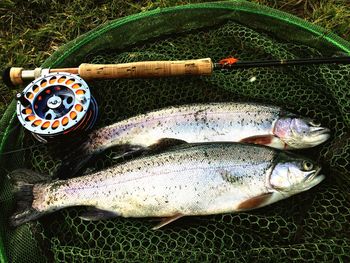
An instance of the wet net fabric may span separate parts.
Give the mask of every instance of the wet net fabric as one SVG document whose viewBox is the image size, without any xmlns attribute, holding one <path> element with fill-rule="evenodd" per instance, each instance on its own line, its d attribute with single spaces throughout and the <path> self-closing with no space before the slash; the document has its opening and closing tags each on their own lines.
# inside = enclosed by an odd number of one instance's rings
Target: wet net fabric
<svg viewBox="0 0 350 263">
<path fill-rule="evenodd" d="M 96 129 L 134 115 L 167 106 L 203 102 L 240 101 L 259 102 L 282 106 L 287 109 L 316 119 L 332 130 L 333 137 L 323 145 L 311 150 L 299 151 L 304 155 L 318 159 L 325 168 L 326 181 L 313 189 L 265 208 L 245 213 L 183 218 L 158 231 L 150 229 L 158 222 L 150 219 L 129 219 L 119 218 L 94 222 L 83 221 L 78 216 L 85 208 L 71 208 L 60 211 L 14 229 L 7 226 L 7 221 L 12 212 L 14 203 L 9 181 L 3 176 L 0 192 L 0 222 L 3 226 L 0 230 L 6 254 L 11 262 L 43 262 L 48 261 L 67 262 L 162 261 L 172 261 L 182 259 L 197 261 L 218 261 L 257 262 L 302 260 L 308 262 L 350 262 L 350 212 L 348 187 L 350 183 L 350 138 L 349 134 L 350 116 L 350 66 L 338 65 L 324 65 L 275 68 L 255 68 L 230 71 L 217 71 L 211 77 L 181 77 L 171 78 L 90 81 L 89 85 L 99 105 L 100 115 Z M 260 27 L 242 23 L 244 17 L 242 13 L 237 20 L 227 19 L 200 27 L 200 21 L 192 21 L 197 27 L 192 26 L 177 33 L 171 32 L 157 34 L 149 31 L 122 48 L 98 46 L 95 50 L 85 46 L 89 51 L 76 62 L 101 63 L 118 63 L 153 60 L 177 60 L 210 57 L 214 62 L 231 55 L 244 60 L 267 59 L 285 59 L 339 55 L 340 49 L 330 45 L 326 50 L 322 41 L 309 43 L 310 37 L 301 37 L 300 32 L 293 31 L 287 36 L 275 29 L 283 24 L 272 24 L 262 18 Z M 7 172 L 19 167 L 26 167 L 55 177 L 55 171 L 60 167 L 60 159 L 45 145 L 40 145 L 27 133 L 20 129 L 16 119 L 11 120 L 11 115 L 5 115 L 7 126 L 3 128 L 10 134 L 4 143 L 3 152 L 17 147 L 35 147 L 3 157 L 1 163 Z M 111 149 L 87 166 L 86 170 L 100 170 L 117 162 L 112 158 L 116 153 Z M 150 17 L 144 20 L 146 32 L 152 23 Z"/>
</svg>

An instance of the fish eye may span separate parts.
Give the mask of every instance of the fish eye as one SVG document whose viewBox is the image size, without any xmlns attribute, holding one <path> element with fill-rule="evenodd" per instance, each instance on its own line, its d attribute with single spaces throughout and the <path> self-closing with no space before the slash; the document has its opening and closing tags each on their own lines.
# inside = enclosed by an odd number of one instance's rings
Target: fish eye
<svg viewBox="0 0 350 263">
<path fill-rule="evenodd" d="M 308 161 L 304 161 L 303 163 L 303 167 L 304 171 L 309 171 L 313 169 L 314 167 L 313 163 L 312 163 Z"/>
<path fill-rule="evenodd" d="M 310 121 L 310 125 L 312 125 L 314 127 L 320 127 L 321 125 L 321 123 L 316 121 Z"/>
</svg>

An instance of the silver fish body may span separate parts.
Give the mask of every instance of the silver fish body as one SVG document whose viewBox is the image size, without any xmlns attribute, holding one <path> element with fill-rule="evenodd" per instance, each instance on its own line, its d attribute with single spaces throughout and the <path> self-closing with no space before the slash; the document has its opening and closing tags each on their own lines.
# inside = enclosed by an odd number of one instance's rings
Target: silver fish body
<svg viewBox="0 0 350 263">
<path fill-rule="evenodd" d="M 324 142 L 329 138 L 329 129 L 321 127 L 310 120 L 285 111 L 278 107 L 252 103 L 230 103 L 195 104 L 171 107 L 136 116 L 97 130 L 90 134 L 88 140 L 68 155 L 58 173 L 62 177 L 69 172 L 75 174 L 90 157 L 111 147 L 120 147 L 122 150 L 117 157 L 140 151 L 146 151 L 166 147 L 173 144 L 183 143 L 226 142 L 241 142 L 258 144 L 280 149 L 295 149 L 312 147 Z"/>
<path fill-rule="evenodd" d="M 249 142 L 266 145 L 281 149 L 292 148 L 304 148 L 316 146 L 329 138 L 329 130 L 318 125 L 314 125 L 312 121 L 306 118 L 299 117 L 283 110 L 279 107 L 252 103 L 212 103 L 210 104 L 202 104 L 186 105 L 167 108 L 136 116 L 100 129 L 91 134 L 90 139 L 85 146 L 87 151 L 91 153 L 98 152 L 115 145 L 127 145 L 146 148 L 152 145 L 155 145 L 165 138 L 180 140 L 189 143 L 212 142 L 218 141 L 237 142 Z M 309 142 L 303 141 L 302 135 L 309 138 Z M 289 137 L 294 137 L 293 144 Z M 300 130 L 295 129 L 291 131 L 294 126 Z"/>
<path fill-rule="evenodd" d="M 324 177 L 318 174 L 320 168 L 312 162 L 300 157 L 266 147 L 245 144 L 223 143 L 192 145 L 180 147 L 157 155 L 139 158 L 86 176 L 43 184 L 34 184 L 32 190 L 34 198 L 30 204 L 32 216 L 28 216 L 27 212 L 18 213 L 12 217 L 13 224 L 17 225 L 36 218 L 44 214 L 72 206 L 87 206 L 96 208 L 110 215 L 126 217 L 166 217 L 196 215 L 204 215 L 233 212 L 248 210 L 264 206 L 306 190 L 319 183 Z M 21 186 L 16 189 L 21 192 Z"/>
<path fill-rule="evenodd" d="M 279 107 L 240 103 L 215 103 L 211 104 L 200 104 L 171 107 L 156 111 L 151 112 L 133 117 L 100 129 L 93 133 L 90 138 L 90 152 L 100 151 L 115 145 L 122 144 L 140 146 L 145 148 L 158 143 L 161 138 L 171 138 L 185 141 L 189 143 L 219 141 L 229 141 L 238 142 L 245 138 L 254 136 L 265 135 L 272 135 L 274 122 L 279 118 L 281 111 Z"/>
</svg>

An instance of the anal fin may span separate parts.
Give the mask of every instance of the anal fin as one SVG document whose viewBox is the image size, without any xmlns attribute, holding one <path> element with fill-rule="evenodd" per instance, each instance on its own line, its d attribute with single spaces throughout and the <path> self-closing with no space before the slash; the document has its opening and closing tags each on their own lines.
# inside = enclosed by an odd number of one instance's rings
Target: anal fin
<svg viewBox="0 0 350 263">
<path fill-rule="evenodd" d="M 165 226 L 166 225 L 170 224 L 170 223 L 175 221 L 180 218 L 184 216 L 183 214 L 178 213 L 170 217 L 163 218 L 160 223 L 156 225 L 156 226 L 152 228 L 152 230 L 156 230 L 161 228 Z"/>
<path fill-rule="evenodd" d="M 113 212 L 100 209 L 96 208 L 89 208 L 88 210 L 83 213 L 79 216 L 82 220 L 90 221 L 94 221 L 106 219 L 118 217 L 119 216 L 118 213 Z"/>
</svg>

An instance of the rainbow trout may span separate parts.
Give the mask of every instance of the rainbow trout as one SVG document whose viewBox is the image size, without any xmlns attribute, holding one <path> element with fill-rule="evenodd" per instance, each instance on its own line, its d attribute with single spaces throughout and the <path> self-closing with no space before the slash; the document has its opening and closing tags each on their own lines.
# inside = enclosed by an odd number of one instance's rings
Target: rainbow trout
<svg viewBox="0 0 350 263">
<path fill-rule="evenodd" d="M 17 180 L 15 187 L 19 206 L 19 211 L 11 217 L 12 224 L 16 226 L 44 215 L 67 207 L 78 206 L 87 206 L 93 208 L 81 217 L 85 220 L 93 220 L 104 219 L 118 216 L 125 217 L 158 217 L 165 218 L 156 228 L 160 227 L 183 216 L 193 216 L 245 211 L 265 206 L 298 193 L 305 191 L 318 184 L 324 179 L 324 175 L 319 175 L 320 167 L 312 161 L 287 152 L 277 150 L 267 147 L 236 143 L 217 143 L 211 144 L 186 145 L 181 147 L 175 147 L 166 152 L 132 160 L 86 176 L 52 182 L 41 182 L 43 178 L 35 173 L 28 170 L 22 170 L 14 171 L 10 176 L 13 180 Z"/>
<path fill-rule="evenodd" d="M 330 136 L 330 130 L 311 120 L 283 110 L 279 107 L 250 103 L 232 103 L 197 104 L 172 107 L 154 111 L 127 119 L 97 130 L 90 134 L 88 140 L 69 155 L 63 162 L 60 174 L 69 171 L 74 174 L 90 157 L 111 147 L 118 148 L 122 151 L 121 156 L 136 152 L 161 148 L 165 146 L 174 145 L 181 143 L 195 143 L 220 141 L 254 143 L 281 149 L 296 149 L 314 147 L 326 141 Z"/>
</svg>

